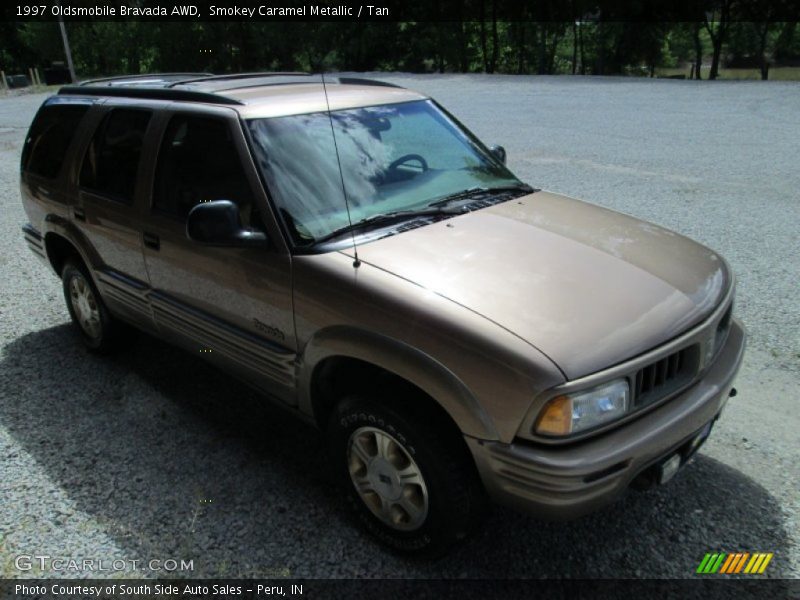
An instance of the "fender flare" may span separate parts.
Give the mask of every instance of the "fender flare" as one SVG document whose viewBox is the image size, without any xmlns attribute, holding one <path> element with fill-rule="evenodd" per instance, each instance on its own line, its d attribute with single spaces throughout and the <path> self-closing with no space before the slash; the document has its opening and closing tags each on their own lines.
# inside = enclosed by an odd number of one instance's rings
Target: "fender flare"
<svg viewBox="0 0 800 600">
<path fill-rule="evenodd" d="M 50 213 L 46 216 L 43 223 L 43 229 L 41 233 L 48 261 L 52 267 L 54 263 L 54 258 L 50 253 L 47 243 L 47 238 L 48 234 L 54 234 L 64 239 L 73 246 L 94 279 L 94 270 L 102 266 L 103 262 L 86 237 L 76 226 L 67 219 L 58 215 Z"/>
<path fill-rule="evenodd" d="M 413 384 L 434 399 L 445 411 L 463 433 L 480 439 L 495 440 L 499 437 L 492 420 L 466 385 L 450 370 L 431 356 L 404 342 L 364 329 L 347 325 L 339 325 L 326 328 L 316 333 L 305 345 L 301 362 L 298 367 L 298 407 L 303 413 L 314 416 L 312 386 L 321 364 L 328 358 L 348 358 L 357 359 L 381 368 Z"/>
</svg>

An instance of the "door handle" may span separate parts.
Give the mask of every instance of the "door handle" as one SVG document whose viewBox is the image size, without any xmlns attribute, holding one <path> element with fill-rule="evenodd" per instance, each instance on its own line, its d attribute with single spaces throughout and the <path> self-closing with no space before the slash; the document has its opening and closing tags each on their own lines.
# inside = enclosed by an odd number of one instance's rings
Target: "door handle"
<svg viewBox="0 0 800 600">
<path fill-rule="evenodd" d="M 143 232 L 143 239 L 144 245 L 150 248 L 157 250 L 160 248 L 160 240 L 158 235 L 148 232 Z"/>
<path fill-rule="evenodd" d="M 81 207 L 74 207 L 73 212 L 74 218 L 81 221 L 85 221 L 86 220 L 85 213 L 84 209 Z"/>
</svg>

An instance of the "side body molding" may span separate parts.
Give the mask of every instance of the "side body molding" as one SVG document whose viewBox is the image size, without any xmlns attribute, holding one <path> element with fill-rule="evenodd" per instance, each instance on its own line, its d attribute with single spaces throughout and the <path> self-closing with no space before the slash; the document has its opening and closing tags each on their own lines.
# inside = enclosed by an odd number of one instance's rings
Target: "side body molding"
<svg viewBox="0 0 800 600">
<path fill-rule="evenodd" d="M 298 369 L 298 408 L 305 414 L 313 416 L 314 409 L 311 396 L 312 384 L 316 369 L 327 359 L 333 357 L 358 359 L 382 368 L 414 384 L 438 402 L 456 423 L 464 434 L 487 440 L 495 440 L 499 437 L 492 420 L 467 387 L 448 369 L 434 358 L 403 342 L 359 328 L 347 325 L 335 325 L 318 332 L 306 343 Z"/>
</svg>

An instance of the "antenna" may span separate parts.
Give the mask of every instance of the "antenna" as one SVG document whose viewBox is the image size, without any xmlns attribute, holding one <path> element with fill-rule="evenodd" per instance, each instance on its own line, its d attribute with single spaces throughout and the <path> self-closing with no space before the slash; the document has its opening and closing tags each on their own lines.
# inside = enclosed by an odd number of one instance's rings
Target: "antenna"
<svg viewBox="0 0 800 600">
<path fill-rule="evenodd" d="M 334 127 L 326 86 L 324 72 L 321 72 L 321 77 L 326 104 L 334 145 L 335 151 L 340 177 L 342 190 L 346 208 L 347 216 L 351 234 L 354 253 L 354 258 L 353 267 L 357 268 L 362 264 L 358 257 L 357 246 L 355 240 L 355 234 L 352 228 L 353 225 L 349 205 L 343 174 Z"/>
</svg>

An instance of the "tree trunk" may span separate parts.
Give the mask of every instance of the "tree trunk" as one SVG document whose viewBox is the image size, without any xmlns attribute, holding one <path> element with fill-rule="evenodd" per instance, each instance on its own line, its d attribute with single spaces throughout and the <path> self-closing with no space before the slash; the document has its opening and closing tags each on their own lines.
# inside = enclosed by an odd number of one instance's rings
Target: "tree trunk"
<svg viewBox="0 0 800 600">
<path fill-rule="evenodd" d="M 548 51 L 547 64 L 547 69 L 546 67 L 547 74 L 555 74 L 555 56 L 557 49 L 558 44 L 562 35 L 557 29 L 552 39 L 551 44 Z"/>
<path fill-rule="evenodd" d="M 711 66 L 709 76 L 709 80 L 714 80 L 718 77 L 720 58 L 721 54 L 721 50 L 722 44 L 718 35 L 716 39 L 712 38 L 713 46 L 713 50 Z"/>
<path fill-rule="evenodd" d="M 141 68 L 140 45 L 134 41 L 134 43 L 126 45 L 129 49 L 128 67 L 127 72 L 134 74 L 140 74 Z M 138 23 L 131 23 L 128 27 L 134 27 L 133 34 L 134 39 L 137 37 L 139 32 L 137 31 Z"/>
<path fill-rule="evenodd" d="M 525 71 L 525 22 L 516 23 L 518 27 L 517 46 L 518 59 L 517 72 L 519 74 L 523 74 Z"/>
<path fill-rule="evenodd" d="M 134 74 L 139 74 L 141 71 L 141 62 L 139 52 L 137 47 L 132 53 L 129 60 L 129 65 L 128 72 Z M 766 79 L 766 76 L 761 78 Z"/>
<path fill-rule="evenodd" d="M 596 68 L 594 73 L 598 75 L 604 75 L 605 67 L 605 30 L 603 21 L 602 20 L 598 22 L 598 45 L 596 61 Z"/>
<path fill-rule="evenodd" d="M 768 34 L 770 26 L 770 22 L 765 22 L 759 32 L 759 55 L 761 80 L 765 81 L 768 80 L 768 76 L 769 64 L 766 58 L 766 49 Z"/>
<path fill-rule="evenodd" d="M 497 0 L 492 0 L 492 49 L 490 65 L 490 72 L 494 73 L 496 69 L 499 49 L 497 14 L 497 8 L 496 4 Z"/>
<path fill-rule="evenodd" d="M 713 48 L 711 69 L 709 75 L 709 80 L 715 80 L 718 75 L 722 47 L 729 24 L 729 17 L 731 0 L 723 0 L 719 15 L 719 21 L 715 32 L 712 24 L 714 15 L 712 12 L 712 21 L 706 16 L 704 24 L 711 38 Z"/>
<path fill-rule="evenodd" d="M 244 72 L 252 68 L 250 62 L 254 56 L 254 53 L 250 50 L 248 41 L 248 29 L 244 23 L 240 23 L 238 30 L 238 49 L 237 64 L 236 68 L 241 72 Z"/>
<path fill-rule="evenodd" d="M 485 5 L 483 0 L 481 0 L 480 9 L 480 41 L 483 64 L 484 64 L 484 72 L 488 72 L 488 57 L 486 43 L 485 13 Z"/>
<path fill-rule="evenodd" d="M 465 25 L 463 21 L 459 21 L 459 67 L 460 72 L 467 72 L 468 68 L 467 53 L 466 42 Z"/>
<path fill-rule="evenodd" d="M 437 31 L 437 45 L 436 50 L 435 61 L 437 66 L 437 70 L 440 74 L 444 73 L 444 54 L 443 49 L 445 48 L 443 36 L 443 27 L 438 27 L 436 31 Z"/>
<path fill-rule="evenodd" d="M 577 27 L 577 21 L 573 18 L 572 25 L 573 51 L 572 54 L 572 75 L 576 75 L 577 63 L 578 46 Z"/>
<path fill-rule="evenodd" d="M 579 25 L 578 30 L 579 49 L 580 61 L 580 74 L 585 76 L 586 72 L 586 65 L 584 49 L 583 34 L 583 27 Z"/>
<path fill-rule="evenodd" d="M 702 79 L 701 73 L 702 59 L 702 43 L 700 37 L 700 29 L 701 25 L 699 23 L 695 25 L 693 32 L 693 37 L 695 54 L 694 71 L 694 79 L 698 80 Z"/>
<path fill-rule="evenodd" d="M 538 49 L 537 72 L 539 74 L 545 74 L 546 70 L 546 26 L 543 22 L 537 25 L 538 37 Z"/>
</svg>

